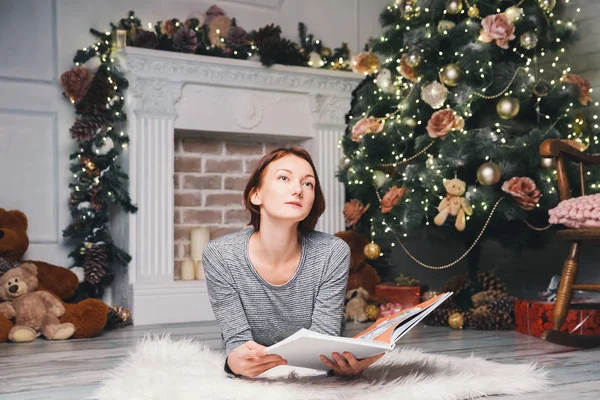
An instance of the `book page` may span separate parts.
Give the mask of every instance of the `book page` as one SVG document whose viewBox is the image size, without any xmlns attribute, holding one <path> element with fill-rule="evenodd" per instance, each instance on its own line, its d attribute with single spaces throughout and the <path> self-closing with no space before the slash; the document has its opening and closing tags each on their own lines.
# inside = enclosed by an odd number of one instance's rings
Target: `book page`
<svg viewBox="0 0 600 400">
<path fill-rule="evenodd" d="M 358 339 L 378 341 L 390 344 L 394 343 L 398 336 L 394 334 L 394 330 L 404 324 L 408 324 L 407 329 L 402 331 L 403 333 L 415 324 L 410 322 L 417 318 L 422 313 L 427 310 L 435 308 L 449 297 L 452 293 L 443 293 L 418 305 L 391 315 L 387 317 L 379 319 L 366 330 L 353 337 Z"/>
</svg>

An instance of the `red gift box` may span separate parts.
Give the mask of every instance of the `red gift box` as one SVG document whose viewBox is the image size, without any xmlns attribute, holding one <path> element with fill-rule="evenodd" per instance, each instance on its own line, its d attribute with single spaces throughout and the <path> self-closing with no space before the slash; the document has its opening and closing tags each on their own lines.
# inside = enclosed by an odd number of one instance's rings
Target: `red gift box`
<svg viewBox="0 0 600 400">
<path fill-rule="evenodd" d="M 421 302 L 420 298 L 421 294 L 421 290 L 419 286 L 400 286 L 384 284 L 378 284 L 375 288 L 375 294 L 377 298 L 383 298 L 388 302 L 395 303 L 399 303 L 402 307 L 404 309 L 417 305 Z"/>
<path fill-rule="evenodd" d="M 553 313 L 554 303 L 545 301 L 535 300 L 515 300 L 515 330 L 521 333 L 539 337 L 544 331 L 553 329 Z M 581 301 L 575 301 L 571 304 L 580 304 L 585 303 L 589 309 L 581 310 L 573 309 L 568 311 L 566 319 L 559 331 L 581 335 L 591 335 L 600 334 L 600 304 L 590 305 L 592 303 Z"/>
</svg>

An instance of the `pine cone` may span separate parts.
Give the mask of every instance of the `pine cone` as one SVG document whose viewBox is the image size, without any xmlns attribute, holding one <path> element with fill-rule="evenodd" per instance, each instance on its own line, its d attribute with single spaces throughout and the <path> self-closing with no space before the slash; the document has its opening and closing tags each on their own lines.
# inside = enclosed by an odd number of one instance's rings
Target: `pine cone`
<svg viewBox="0 0 600 400">
<path fill-rule="evenodd" d="M 467 314 L 466 322 L 471 328 L 482 330 L 504 330 L 511 329 L 514 324 L 513 318 L 509 315 L 503 312 L 496 312 L 492 311 L 485 306 L 482 306 Z"/>
<path fill-rule="evenodd" d="M 491 290 L 500 292 L 504 293 L 507 291 L 505 285 L 494 273 L 487 271 L 482 271 L 478 273 L 478 284 L 482 291 L 487 291 Z"/>
<path fill-rule="evenodd" d="M 96 244 L 86 251 L 84 265 L 84 272 L 85 280 L 93 285 L 97 285 L 106 273 L 106 269 L 108 265 L 108 258 L 106 252 L 105 246 Z"/>
<path fill-rule="evenodd" d="M 247 33 L 244 29 L 238 26 L 232 26 L 227 34 L 226 41 L 230 46 L 235 47 L 241 47 L 248 44 Z"/>
<path fill-rule="evenodd" d="M 109 75 L 103 68 L 99 68 L 96 73 L 85 96 L 76 106 L 76 112 L 81 115 L 90 115 L 101 116 L 106 115 L 107 111 L 106 105 L 109 97 L 111 97 L 112 88 L 110 82 L 108 81 Z"/>
<path fill-rule="evenodd" d="M 176 32 L 174 36 L 173 42 L 173 46 L 176 51 L 187 53 L 193 53 L 198 45 L 198 40 L 195 31 L 184 26 L 184 27 Z"/>
<path fill-rule="evenodd" d="M 105 325 L 104 330 L 108 330 L 119 329 L 129 325 L 133 324 L 130 311 L 123 307 L 118 306 L 114 306 L 108 310 L 107 321 Z"/>
<path fill-rule="evenodd" d="M 93 139 L 96 135 L 105 130 L 108 124 L 107 120 L 100 116 L 85 116 L 76 120 L 70 130 L 71 136 L 79 142 L 85 142 Z"/>
<path fill-rule="evenodd" d="M 488 309 L 493 312 L 505 313 L 513 319 L 514 319 L 514 303 L 516 298 L 512 296 L 505 295 L 496 299 L 488 304 Z"/>
<path fill-rule="evenodd" d="M 477 293 L 471 297 L 474 307 L 478 307 L 483 305 L 487 305 L 495 301 L 500 298 L 507 296 L 506 293 L 496 290 L 488 290 L 482 291 Z"/>
<path fill-rule="evenodd" d="M 462 274 L 463 275 L 458 275 L 449 280 L 444 286 L 440 292 L 453 292 L 455 296 L 460 292 L 470 287 L 472 283 L 466 275 Z"/>
<path fill-rule="evenodd" d="M 462 312 L 455 304 L 451 303 L 444 303 L 439 307 L 432 311 L 428 316 L 424 318 L 424 324 L 432 326 L 448 326 L 448 320 L 449 316 L 456 312 Z"/>
<path fill-rule="evenodd" d="M 159 49 L 159 41 L 154 32 L 142 30 L 139 30 L 136 35 L 133 41 L 132 46 L 149 49 Z"/>
<path fill-rule="evenodd" d="M 468 325 L 476 329 L 487 330 L 501 330 L 512 329 L 514 325 L 514 305 L 515 297 L 506 295 L 505 293 L 499 293 L 499 297 L 492 298 L 486 303 L 468 313 L 466 320 Z M 480 292 L 484 294 L 489 292 Z"/>
<path fill-rule="evenodd" d="M 271 24 L 259 29 L 256 33 L 254 37 L 254 41 L 256 45 L 259 49 L 264 46 L 268 45 L 274 41 L 279 41 L 281 33 L 282 32 L 280 27 L 273 24 Z"/>
</svg>

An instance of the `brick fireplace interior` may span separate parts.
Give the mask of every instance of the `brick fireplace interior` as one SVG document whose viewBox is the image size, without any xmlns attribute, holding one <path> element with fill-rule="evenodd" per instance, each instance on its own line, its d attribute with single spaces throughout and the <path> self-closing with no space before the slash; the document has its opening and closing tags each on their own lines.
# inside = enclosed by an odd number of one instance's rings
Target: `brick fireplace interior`
<svg viewBox="0 0 600 400">
<path fill-rule="evenodd" d="M 175 280 L 180 279 L 180 264 L 183 259 L 190 258 L 190 229 L 200 226 L 209 228 L 211 240 L 229 233 L 244 229 L 250 221 L 249 213 L 242 206 L 242 195 L 248 178 L 257 161 L 265 154 L 276 148 L 290 145 L 295 143 L 269 142 L 250 142 L 228 138 L 224 139 L 201 137 L 188 137 L 176 134 L 174 146 L 175 154 L 174 177 L 174 234 Z"/>
</svg>

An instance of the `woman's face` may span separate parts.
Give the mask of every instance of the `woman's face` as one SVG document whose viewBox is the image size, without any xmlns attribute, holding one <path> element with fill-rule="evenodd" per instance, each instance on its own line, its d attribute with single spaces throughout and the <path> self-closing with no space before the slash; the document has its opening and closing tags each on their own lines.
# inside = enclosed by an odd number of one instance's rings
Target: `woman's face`
<svg viewBox="0 0 600 400">
<path fill-rule="evenodd" d="M 272 218 L 290 220 L 300 222 L 308 216 L 312 208 L 315 194 L 315 183 L 314 172 L 308 161 L 293 155 L 287 155 L 270 163 L 263 172 L 262 184 L 251 197 L 252 203 L 261 207 L 261 218 L 264 213 Z"/>
</svg>

